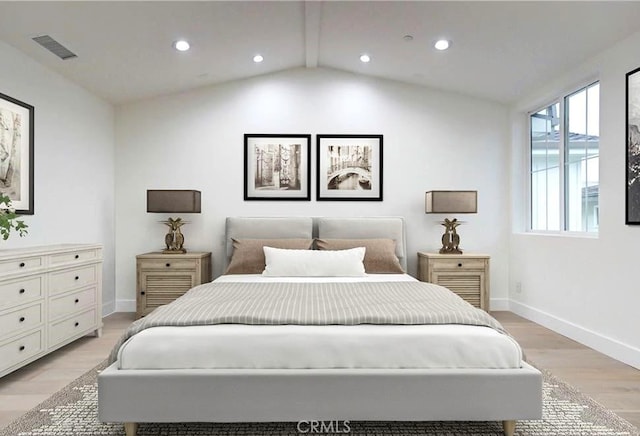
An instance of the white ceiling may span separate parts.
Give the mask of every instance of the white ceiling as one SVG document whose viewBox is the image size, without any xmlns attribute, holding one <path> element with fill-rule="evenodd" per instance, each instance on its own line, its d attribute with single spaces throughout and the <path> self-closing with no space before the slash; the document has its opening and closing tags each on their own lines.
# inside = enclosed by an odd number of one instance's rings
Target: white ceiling
<svg viewBox="0 0 640 436">
<path fill-rule="evenodd" d="M 506 103 L 512 102 L 532 89 L 640 29 L 640 2 L 618 2 L 544 1 L 538 2 L 426 1 L 422 2 L 380 1 L 297 1 L 101 2 L 0 2 L 0 39 L 108 101 L 117 104 L 292 68 L 326 67 L 448 90 Z M 63 61 L 33 42 L 31 37 L 48 34 L 77 54 L 78 58 Z M 193 44 L 189 52 L 179 53 L 172 49 L 172 42 L 183 36 Z M 433 41 L 443 36 L 453 40 L 452 46 L 446 53 L 432 49 Z M 361 64 L 359 55 L 366 52 L 373 58 L 369 64 Z M 264 63 L 256 64 L 251 59 L 257 52 L 265 57 Z M 404 41 L 403 35 L 413 35 L 413 41 Z"/>
</svg>

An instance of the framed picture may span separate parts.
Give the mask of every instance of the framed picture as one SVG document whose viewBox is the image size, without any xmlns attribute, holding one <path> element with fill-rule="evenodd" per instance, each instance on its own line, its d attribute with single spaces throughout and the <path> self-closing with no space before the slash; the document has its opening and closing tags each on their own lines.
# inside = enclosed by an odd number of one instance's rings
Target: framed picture
<svg viewBox="0 0 640 436">
<path fill-rule="evenodd" d="M 0 192 L 9 197 L 17 213 L 30 215 L 34 214 L 34 107 L 6 95 L 0 93 Z"/>
<path fill-rule="evenodd" d="M 244 134 L 244 200 L 293 200 L 310 201 L 310 151 L 311 135 L 305 134 Z"/>
<path fill-rule="evenodd" d="M 317 135 L 317 201 L 335 200 L 383 201 L 383 135 Z"/>
<path fill-rule="evenodd" d="M 626 215 L 625 213 L 626 224 L 640 225 L 640 68 L 626 74 L 626 174 Z"/>
</svg>

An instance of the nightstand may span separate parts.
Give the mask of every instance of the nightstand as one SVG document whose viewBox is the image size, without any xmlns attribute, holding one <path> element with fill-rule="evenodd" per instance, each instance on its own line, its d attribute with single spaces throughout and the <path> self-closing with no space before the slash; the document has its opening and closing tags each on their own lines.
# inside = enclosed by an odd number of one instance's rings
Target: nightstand
<svg viewBox="0 0 640 436">
<path fill-rule="evenodd" d="M 446 287 L 474 306 L 489 312 L 490 307 L 489 300 L 490 296 L 489 275 L 489 268 L 490 256 L 482 254 L 445 254 L 422 252 L 418 252 L 418 264 L 419 280 L 436 284 Z"/>
<path fill-rule="evenodd" d="M 138 318 L 148 314 L 157 307 L 172 302 L 193 287 L 211 281 L 211 252 L 190 252 L 183 254 L 164 254 L 160 252 L 153 252 L 136 256 L 137 270 L 137 281 L 136 314 Z"/>
</svg>

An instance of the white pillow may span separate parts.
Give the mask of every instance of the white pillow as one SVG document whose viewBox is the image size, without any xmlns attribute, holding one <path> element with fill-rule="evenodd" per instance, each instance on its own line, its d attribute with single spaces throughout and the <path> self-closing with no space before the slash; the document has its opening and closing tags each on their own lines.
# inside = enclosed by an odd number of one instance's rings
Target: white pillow
<svg viewBox="0 0 640 436">
<path fill-rule="evenodd" d="M 266 267 L 262 274 L 266 276 L 310 276 L 366 276 L 363 261 L 366 249 L 361 247 L 344 250 L 326 251 L 289 249 L 280 249 L 264 246 L 264 250 Z"/>
</svg>

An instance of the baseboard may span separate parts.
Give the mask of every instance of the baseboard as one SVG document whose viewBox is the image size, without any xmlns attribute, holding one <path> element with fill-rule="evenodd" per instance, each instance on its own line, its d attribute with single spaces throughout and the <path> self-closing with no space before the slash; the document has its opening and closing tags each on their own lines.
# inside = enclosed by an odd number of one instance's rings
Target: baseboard
<svg viewBox="0 0 640 436">
<path fill-rule="evenodd" d="M 134 299 L 132 300 L 117 300 L 116 303 L 116 312 L 135 312 L 136 310 L 136 300 Z"/>
<path fill-rule="evenodd" d="M 514 300 L 509 300 L 509 307 L 512 312 L 529 320 L 539 324 L 615 359 L 634 367 L 640 369 L 640 349 L 630 346 L 612 338 L 603 335 L 550 314 Z"/>
<path fill-rule="evenodd" d="M 491 298 L 490 301 L 490 310 L 493 311 L 506 311 L 510 310 L 509 307 L 509 300 L 504 298 Z"/>
</svg>

